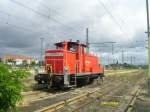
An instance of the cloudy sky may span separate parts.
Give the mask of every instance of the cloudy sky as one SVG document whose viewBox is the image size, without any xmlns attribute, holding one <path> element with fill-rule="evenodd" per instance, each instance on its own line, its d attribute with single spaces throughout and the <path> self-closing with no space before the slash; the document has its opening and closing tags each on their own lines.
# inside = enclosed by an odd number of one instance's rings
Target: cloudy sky
<svg viewBox="0 0 150 112">
<path fill-rule="evenodd" d="M 114 45 L 114 53 L 112 56 L 111 49 L 111 44 L 99 45 L 91 45 L 90 51 L 95 53 L 100 54 L 102 60 L 104 64 L 112 63 L 112 60 L 118 60 L 121 64 L 122 51 L 124 51 L 124 58 L 126 62 L 131 63 L 131 56 L 136 58 L 132 59 L 134 64 L 143 64 L 147 63 L 146 34 L 143 33 L 146 31 L 146 15 L 145 0 L 0 0 L 0 57 L 6 54 L 27 55 L 39 57 L 40 55 L 40 38 L 44 38 L 44 45 L 45 49 L 47 45 L 50 49 L 53 45 L 53 43 L 63 40 L 71 39 L 75 41 L 75 40 L 79 40 L 85 43 L 86 38 L 85 31 L 88 26 L 89 30 L 89 42 L 99 42 L 97 43 L 105 42 L 116 42 Z"/>
</svg>

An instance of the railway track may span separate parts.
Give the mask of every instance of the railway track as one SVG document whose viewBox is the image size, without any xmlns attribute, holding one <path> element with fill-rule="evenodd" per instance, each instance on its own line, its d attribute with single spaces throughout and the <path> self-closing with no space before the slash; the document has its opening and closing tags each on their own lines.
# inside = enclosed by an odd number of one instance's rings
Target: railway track
<svg viewBox="0 0 150 112">
<path fill-rule="evenodd" d="M 115 93 L 116 91 L 116 94 L 119 90 L 117 89 L 121 87 L 119 86 L 123 83 L 121 82 L 116 82 L 116 85 L 113 85 L 113 89 L 112 87 L 111 89 L 107 87 L 107 89 L 103 90 L 105 88 L 97 88 L 96 90 L 90 91 L 85 94 L 80 95 L 67 100 L 61 101 L 55 104 L 53 104 L 47 107 L 40 110 L 34 112 L 51 112 L 60 111 L 58 110 L 64 107 L 68 107 L 71 108 L 72 111 L 70 112 L 74 112 L 78 111 L 85 106 L 92 103 L 93 102 L 97 99 L 103 98 L 104 99 L 108 97 L 112 97 L 114 95 L 108 95 L 111 93 Z M 76 109 L 74 106 L 77 103 L 80 102 L 78 105 Z M 84 101 L 88 101 L 86 102 L 84 102 Z M 111 85 L 106 85 L 109 86 Z M 83 102 L 82 102 L 80 101 L 83 101 Z M 73 106 L 70 106 L 71 105 Z"/>
<path fill-rule="evenodd" d="M 90 99 L 87 103 L 85 99 L 85 102 L 80 102 L 77 107 L 72 111 L 68 111 L 71 112 L 93 112 L 94 109 L 94 112 L 105 112 L 103 111 L 108 112 L 132 112 L 133 106 L 136 99 L 139 93 L 141 88 L 140 84 L 143 83 L 144 79 L 143 79 L 132 88 L 129 87 L 129 85 L 125 85 L 121 86 L 121 85 L 116 89 L 111 92 L 112 93 L 105 94 L 99 97 L 99 96 L 94 99 L 90 101 Z M 127 94 L 124 90 L 124 88 L 128 88 L 129 89 L 125 89 L 127 90 Z M 59 111 L 57 112 L 64 112 L 61 110 Z M 123 93 L 125 92 L 126 94 Z"/>
<path fill-rule="evenodd" d="M 53 112 L 61 108 L 62 108 L 67 105 L 74 104 L 80 101 L 90 97 L 95 96 L 93 95 L 98 93 L 99 94 L 98 97 L 100 97 L 104 96 L 113 90 L 108 90 L 104 92 L 103 89 L 108 86 L 110 86 L 110 84 L 102 88 L 94 88 L 91 92 L 91 90 L 78 96 L 76 96 L 72 98 L 58 102 L 42 109 L 34 112 L 45 112 L 50 111 L 48 112 Z M 116 89 L 119 85 L 117 85 L 122 83 L 121 82 L 119 83 L 113 86 L 116 87 L 112 89 Z"/>
<path fill-rule="evenodd" d="M 71 111 L 68 112 L 85 112 L 89 111 L 93 112 L 97 107 L 96 106 L 100 107 L 96 110 L 99 112 L 104 112 L 104 111 L 106 112 L 131 112 L 133 105 L 138 94 L 140 90 L 140 88 L 139 87 L 135 87 L 134 91 L 130 92 L 132 93 L 126 96 L 125 94 L 125 96 L 121 94 L 116 94 L 118 93 L 123 90 L 122 89 L 122 88 L 115 86 L 118 88 L 110 92 L 102 94 L 103 95 L 98 95 L 91 100 L 88 98 L 82 102 L 78 102 L 80 103 L 76 105 L 76 108 L 73 104 L 71 107 L 74 107 Z M 119 104 L 120 106 L 123 100 L 124 101 L 125 99 L 123 98 L 128 97 L 128 99 L 125 100 L 128 101 L 128 102 L 125 106 L 125 103 L 123 108 L 121 108 L 121 111 L 120 110 Z M 61 110 L 59 111 L 57 112 L 64 112 Z M 123 86 L 126 87 L 126 85 Z"/>
<path fill-rule="evenodd" d="M 64 91 L 55 91 L 51 90 L 53 91 L 48 91 L 43 89 L 41 92 L 41 90 L 39 91 L 34 91 L 22 92 L 22 95 L 25 97 L 30 97 L 39 96 L 39 98 L 42 97 L 49 95 L 57 94 L 64 93 Z M 116 75 L 115 74 L 117 75 L 120 74 L 133 73 L 137 72 L 138 70 L 125 71 L 119 70 L 121 71 L 118 71 L 114 73 L 111 72 L 113 71 L 109 72 L 111 71 L 107 72 L 106 73 L 106 74 L 108 77 L 112 75 Z M 110 80 L 110 78 L 107 79 Z M 88 84 L 87 86 L 89 86 Z M 93 88 L 93 85 L 92 86 Z"/>
<path fill-rule="evenodd" d="M 140 86 L 139 89 L 138 87 L 130 101 L 129 102 L 129 103 L 126 108 L 125 111 L 126 112 L 132 112 L 133 106 L 139 94 L 141 89 L 140 90 Z"/>
<path fill-rule="evenodd" d="M 25 111 L 31 112 L 35 111 L 37 109 L 41 109 L 39 108 L 44 107 L 54 103 L 58 103 L 57 102 L 72 98 L 73 97 L 77 96 L 79 94 L 83 94 L 89 92 L 87 91 L 91 91 L 97 89 L 98 87 L 99 86 L 102 88 L 100 89 L 109 88 L 107 87 L 111 86 L 113 79 L 110 79 L 110 82 L 105 81 L 104 84 L 106 85 L 102 86 L 104 85 L 96 85 L 95 84 L 80 88 L 77 88 L 73 90 L 65 92 L 60 93 L 60 94 L 58 93 L 57 95 L 55 94 L 43 97 L 44 98 L 37 99 L 31 102 L 30 103 L 29 105 L 21 107 L 21 111 L 27 112 Z M 117 80 L 116 82 L 118 82 Z"/>
<path fill-rule="evenodd" d="M 57 96 L 66 94 L 70 92 L 74 92 L 74 89 L 76 89 L 76 91 L 81 91 L 83 89 L 88 88 L 92 88 L 98 86 L 100 85 L 98 85 L 94 83 L 94 84 L 87 85 L 82 87 L 83 88 L 73 88 L 70 90 L 65 90 L 67 91 L 61 90 L 57 90 L 49 89 L 51 90 L 44 89 L 40 91 L 33 91 L 23 92 L 22 94 L 24 98 L 24 101 L 19 104 L 20 106 L 24 106 L 29 104 L 29 103 L 43 99 L 45 99 L 51 97 L 56 97 Z M 112 81 L 110 80 L 114 81 L 110 78 L 111 79 L 108 78 L 105 79 L 107 80 L 109 80 Z M 108 82 L 103 82 L 106 83 Z"/>
<path fill-rule="evenodd" d="M 53 112 L 58 111 L 64 107 L 68 107 L 72 110 L 68 112 L 77 112 L 75 111 L 79 112 L 79 110 L 85 106 L 90 104 L 96 100 L 96 99 L 100 99 L 102 98 L 104 100 L 108 99 L 106 100 L 110 99 L 109 100 L 113 97 L 118 98 L 122 98 L 121 93 L 119 94 L 121 95 L 118 94 L 120 90 L 121 92 L 123 88 L 126 88 L 130 86 L 123 83 L 127 83 L 128 82 L 121 83 L 123 82 L 116 82 L 116 85 L 112 85 L 114 86 L 110 89 L 110 85 L 106 85 L 108 86 L 107 89 L 103 90 L 103 89 L 107 87 L 101 88 L 97 88 L 96 90 L 90 91 L 85 94 L 80 95 L 76 97 L 74 97 L 70 99 L 58 102 L 40 110 L 34 112 Z M 78 104 L 77 109 L 75 106 L 76 102 Z M 64 111 L 64 112 L 67 110 L 62 110 L 62 112 Z M 89 102 L 84 102 L 84 101 L 88 101 Z M 92 101 L 91 99 L 92 97 Z M 83 103 L 82 101 L 83 99 Z M 79 105 L 78 103 L 79 101 Z"/>
<path fill-rule="evenodd" d="M 67 103 L 70 102 L 69 104 L 71 104 L 71 102 L 79 102 L 76 99 L 79 99 L 79 101 L 83 98 L 83 99 L 86 98 L 84 99 L 88 98 L 86 96 L 90 97 L 89 98 L 95 95 L 95 99 L 97 95 L 96 94 L 100 93 L 102 94 L 98 94 L 104 96 L 105 93 L 106 95 L 105 91 L 110 90 L 110 91 L 117 90 L 119 88 L 118 85 L 120 86 L 123 82 L 123 80 L 119 78 L 122 76 L 120 76 L 114 77 L 113 75 L 113 78 L 110 76 L 106 78 L 106 81 L 104 81 L 104 85 L 95 84 L 86 86 L 86 87 L 81 88 L 77 88 L 73 90 L 65 92 L 61 92 L 57 94 L 53 93 L 55 94 L 50 94 L 40 98 L 34 100 L 28 105 L 20 108 L 20 110 L 24 112 L 29 111 L 27 112 L 40 111 L 42 109 L 49 107 L 51 107 L 56 106 L 57 108 L 57 102 L 60 107 L 62 106 L 60 105 L 65 105 L 65 107 Z M 80 93 L 81 95 L 81 96 L 79 95 Z M 108 96 L 107 94 L 106 96 Z"/>
</svg>

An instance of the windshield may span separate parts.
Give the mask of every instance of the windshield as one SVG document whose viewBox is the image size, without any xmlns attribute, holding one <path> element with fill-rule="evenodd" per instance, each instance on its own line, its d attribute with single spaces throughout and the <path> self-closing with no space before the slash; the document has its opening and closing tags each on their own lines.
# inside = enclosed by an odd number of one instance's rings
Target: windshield
<svg viewBox="0 0 150 112">
<path fill-rule="evenodd" d="M 70 51 L 77 52 L 77 45 L 73 44 L 68 44 L 68 50 Z"/>
</svg>

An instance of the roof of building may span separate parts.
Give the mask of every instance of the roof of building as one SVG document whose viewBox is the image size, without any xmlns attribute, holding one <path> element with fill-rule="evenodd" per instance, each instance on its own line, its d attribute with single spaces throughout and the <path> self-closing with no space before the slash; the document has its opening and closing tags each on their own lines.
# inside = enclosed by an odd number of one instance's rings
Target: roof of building
<svg viewBox="0 0 150 112">
<path fill-rule="evenodd" d="M 22 56 L 10 55 L 6 55 L 5 54 L 4 59 L 18 59 L 27 60 L 31 60 L 33 58 L 29 56 Z"/>
</svg>

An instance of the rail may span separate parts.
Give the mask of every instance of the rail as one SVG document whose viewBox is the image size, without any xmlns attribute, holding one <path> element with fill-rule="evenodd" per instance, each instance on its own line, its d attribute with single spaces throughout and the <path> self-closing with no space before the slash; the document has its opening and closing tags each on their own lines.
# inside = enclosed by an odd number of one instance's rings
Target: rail
<svg viewBox="0 0 150 112">
<path fill-rule="evenodd" d="M 137 88 L 136 88 L 135 92 L 134 92 L 130 101 L 129 102 L 129 103 L 126 108 L 124 112 L 132 112 L 133 108 L 133 107 L 138 96 L 140 92 L 141 88 L 139 87 Z"/>
<path fill-rule="evenodd" d="M 108 96 L 110 96 L 106 94 L 109 94 L 110 91 L 106 91 L 103 95 L 102 93 L 101 88 L 99 88 L 90 92 L 86 93 L 83 94 L 72 98 L 67 100 L 61 101 L 57 103 L 51 105 L 40 110 L 34 111 L 37 112 L 54 112 L 66 106 L 67 104 L 67 106 L 72 104 L 76 104 L 75 103 L 90 97 L 92 97 L 90 96 L 96 93 L 98 93 L 98 95 L 94 98 L 99 98 L 103 97 L 103 98 Z M 139 86 L 135 88 L 133 92 L 132 90 L 130 97 L 131 97 L 129 101 L 129 103 L 125 109 L 124 112 L 131 112 L 133 108 L 134 102 L 135 104 L 136 99 L 140 92 L 140 88 Z M 77 108 L 72 110 L 72 112 L 76 112 L 83 107 L 93 102 L 94 100 L 94 99 L 90 101 L 87 101 L 89 102 L 83 104 Z M 121 85 L 114 87 L 117 88 Z"/>
<path fill-rule="evenodd" d="M 97 90 L 93 90 L 92 92 L 85 93 L 81 95 L 77 96 L 67 100 L 61 101 L 57 103 L 44 108 L 40 110 L 34 112 L 45 112 L 46 111 L 53 112 L 59 109 L 65 107 L 63 106 L 73 104 L 88 97 L 96 92 L 99 92 L 99 89 L 95 89 Z"/>
<path fill-rule="evenodd" d="M 35 111 L 36 112 L 47 112 L 45 111 L 51 112 L 55 112 L 55 111 L 60 109 L 67 105 L 75 104 L 75 103 L 90 97 L 92 97 L 90 96 L 96 93 L 98 93 L 98 95 L 94 98 L 98 98 L 102 97 L 107 96 L 107 94 L 111 92 L 113 90 L 108 89 L 107 91 L 102 94 L 102 88 L 98 88 L 90 92 L 84 93 L 81 95 L 74 97 L 70 99 L 64 100 L 57 103 L 51 105 L 39 110 Z M 121 85 L 116 84 L 117 85 L 113 87 L 117 88 Z M 76 109 L 74 109 L 74 111 L 78 110 L 78 108 Z M 90 101 L 89 103 L 91 103 Z M 83 108 L 83 105 L 82 106 Z"/>
</svg>

